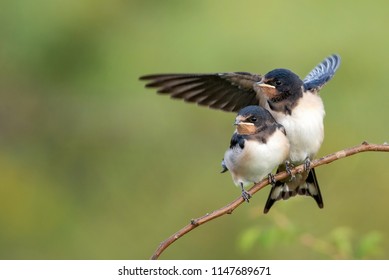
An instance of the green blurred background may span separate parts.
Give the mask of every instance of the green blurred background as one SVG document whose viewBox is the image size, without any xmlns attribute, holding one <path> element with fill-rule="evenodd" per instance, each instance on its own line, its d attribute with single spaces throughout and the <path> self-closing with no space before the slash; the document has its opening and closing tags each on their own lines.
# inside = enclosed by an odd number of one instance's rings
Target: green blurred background
<svg viewBox="0 0 389 280">
<path fill-rule="evenodd" d="M 233 130 L 234 114 L 213 110 L 159 96 L 152 90 L 146 90 L 137 77 L 149 73 L 243 71 L 263 73 L 278 67 L 289 68 L 303 77 L 328 54 L 339 53 L 343 62 L 335 77 L 321 92 L 326 108 L 325 139 L 318 157 L 367 141 L 378 144 L 388 140 L 388 114 L 389 94 L 387 89 L 389 5 L 387 1 L 240 1 L 105 1 L 101 0 L 35 1 L 1 1 L 0 13 L 0 259 L 148 259 L 160 242 L 195 218 L 225 205 L 240 195 L 229 174 L 220 174 L 220 162 Z M 388 180 L 389 155 L 384 153 L 364 153 L 318 168 L 317 172 L 325 202 L 325 209 L 319 210 L 312 199 L 302 198 L 276 203 L 268 215 L 261 214 L 269 190 L 260 191 L 248 204 L 241 205 L 232 215 L 222 217 L 196 229 L 167 249 L 161 258 L 171 259 L 389 259 Z"/>
</svg>

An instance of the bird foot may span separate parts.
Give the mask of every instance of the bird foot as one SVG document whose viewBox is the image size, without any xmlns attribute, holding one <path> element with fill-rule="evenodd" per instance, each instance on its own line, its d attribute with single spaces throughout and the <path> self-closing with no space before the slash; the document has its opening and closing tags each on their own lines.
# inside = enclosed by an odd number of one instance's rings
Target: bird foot
<svg viewBox="0 0 389 280">
<path fill-rule="evenodd" d="M 244 200 L 248 203 L 249 203 L 249 199 L 252 197 L 251 194 L 244 190 L 241 195 Z"/>
<path fill-rule="evenodd" d="M 311 169 L 310 164 L 311 166 L 311 162 L 310 158 L 307 157 L 304 162 L 304 169 L 305 171 L 309 171 Z"/>
<path fill-rule="evenodd" d="M 275 178 L 273 174 L 269 173 L 268 176 L 268 180 L 269 184 L 270 184 L 274 187 L 276 182 Z"/>
<path fill-rule="evenodd" d="M 290 170 L 294 168 L 294 165 L 289 161 L 285 161 L 285 167 L 286 171 L 290 177 L 290 180 L 288 181 L 291 181 L 295 179 L 295 175 L 291 173 L 293 172 Z"/>
<path fill-rule="evenodd" d="M 252 197 L 251 194 L 244 189 L 243 184 L 241 184 L 241 191 L 242 191 L 241 195 L 244 200 L 248 203 L 249 203 L 249 199 Z"/>
</svg>

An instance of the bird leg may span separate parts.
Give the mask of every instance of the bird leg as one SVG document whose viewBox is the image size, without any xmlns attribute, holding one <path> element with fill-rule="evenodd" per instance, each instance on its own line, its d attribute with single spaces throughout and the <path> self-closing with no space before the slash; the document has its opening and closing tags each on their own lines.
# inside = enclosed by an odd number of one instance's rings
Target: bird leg
<svg viewBox="0 0 389 280">
<path fill-rule="evenodd" d="M 271 186 L 274 187 L 276 183 L 276 182 L 275 178 L 273 174 L 269 173 L 268 176 L 268 180 L 269 184 L 273 185 Z"/>
<path fill-rule="evenodd" d="M 249 203 L 249 199 L 252 197 L 251 194 L 246 191 L 243 186 L 243 183 L 239 184 L 241 185 L 241 191 L 242 191 L 241 195 L 244 200 Z"/>
<path fill-rule="evenodd" d="M 304 169 L 305 171 L 309 171 L 311 168 L 310 169 L 311 161 L 309 157 L 307 157 L 304 161 Z"/>
<path fill-rule="evenodd" d="M 291 181 L 295 179 L 295 175 L 291 173 L 293 172 L 290 170 L 294 168 L 294 166 L 291 162 L 287 160 L 286 162 L 285 160 L 285 169 L 289 176 L 290 176 L 290 180 L 288 181 Z"/>
</svg>

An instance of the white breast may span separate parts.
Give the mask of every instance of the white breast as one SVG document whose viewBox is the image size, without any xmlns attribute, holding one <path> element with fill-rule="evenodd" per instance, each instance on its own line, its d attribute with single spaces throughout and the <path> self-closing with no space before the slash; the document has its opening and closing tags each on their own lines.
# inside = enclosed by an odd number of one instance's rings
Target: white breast
<svg viewBox="0 0 389 280">
<path fill-rule="evenodd" d="M 268 108 L 277 122 L 284 126 L 290 143 L 290 160 L 295 163 L 304 161 L 308 157 L 312 159 L 320 148 L 324 137 L 324 130 L 323 121 L 325 114 L 323 102 L 318 95 L 307 92 L 303 94 L 303 98 L 300 99 L 298 104 L 292 111 L 292 115 L 287 115 L 273 111 Z"/>
<path fill-rule="evenodd" d="M 287 159 L 289 151 L 289 143 L 285 135 L 279 130 L 276 131 L 268 140 L 266 144 L 255 141 L 246 141 L 243 151 L 238 145 L 235 147 L 226 151 L 224 158 L 225 163 L 231 174 L 236 185 L 243 183 L 244 186 L 254 182 L 258 182 L 266 176 L 276 167 Z"/>
</svg>

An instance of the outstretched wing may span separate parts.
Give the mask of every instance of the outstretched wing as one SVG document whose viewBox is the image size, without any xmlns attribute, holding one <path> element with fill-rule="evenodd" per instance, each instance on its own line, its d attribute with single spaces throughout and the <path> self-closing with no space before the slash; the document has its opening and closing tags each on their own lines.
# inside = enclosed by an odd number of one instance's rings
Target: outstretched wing
<svg viewBox="0 0 389 280">
<path fill-rule="evenodd" d="M 333 54 L 325 59 L 319 64 L 305 77 L 303 81 L 305 90 L 318 91 L 333 77 L 336 71 L 340 65 L 341 60 L 339 55 Z"/>
<path fill-rule="evenodd" d="M 259 98 L 253 88 L 254 84 L 260 81 L 262 77 L 260 75 L 243 72 L 231 72 L 227 73 L 199 74 L 156 74 L 143 76 L 139 79 L 149 81 L 145 87 L 157 88 L 159 94 L 168 94 L 173 98 L 182 99 L 188 102 L 198 103 L 197 104 L 227 111 L 237 112 L 244 107 L 251 105 L 259 105 Z"/>
</svg>

